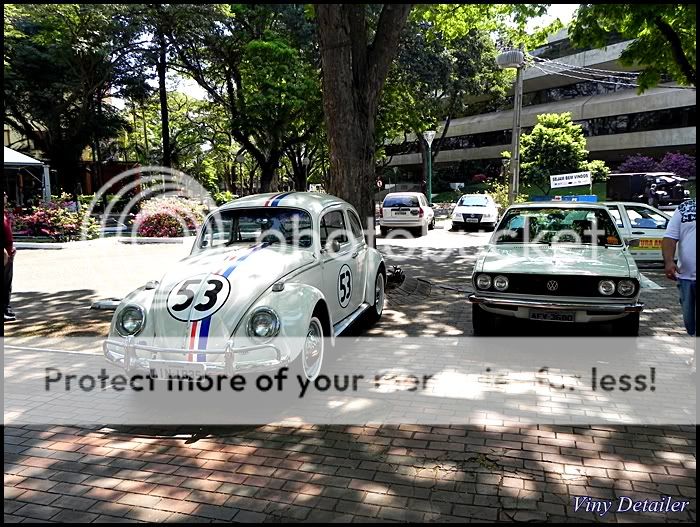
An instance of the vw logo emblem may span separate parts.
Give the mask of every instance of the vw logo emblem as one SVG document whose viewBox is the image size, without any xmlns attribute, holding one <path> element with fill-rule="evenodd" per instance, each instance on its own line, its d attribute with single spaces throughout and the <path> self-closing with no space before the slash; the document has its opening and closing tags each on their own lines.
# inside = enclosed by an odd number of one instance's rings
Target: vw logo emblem
<svg viewBox="0 0 700 527">
<path fill-rule="evenodd" d="M 558 282 L 554 280 L 551 280 L 547 282 L 546 286 L 548 290 L 552 292 L 557 291 L 559 286 Z"/>
</svg>

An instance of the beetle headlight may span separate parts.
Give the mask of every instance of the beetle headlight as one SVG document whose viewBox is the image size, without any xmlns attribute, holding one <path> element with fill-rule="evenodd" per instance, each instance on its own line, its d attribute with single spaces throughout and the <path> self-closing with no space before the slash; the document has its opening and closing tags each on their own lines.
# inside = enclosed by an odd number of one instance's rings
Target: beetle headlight
<svg viewBox="0 0 700 527">
<path fill-rule="evenodd" d="M 481 274 L 477 277 L 476 282 L 476 284 L 479 289 L 488 289 L 491 285 L 492 281 L 490 276 L 486 274 Z"/>
<path fill-rule="evenodd" d="M 636 286 L 634 282 L 630 280 L 621 280 L 617 286 L 617 290 L 620 295 L 625 296 L 629 296 L 633 295 L 636 289 Z"/>
<path fill-rule="evenodd" d="M 140 305 L 128 305 L 123 309 L 121 310 L 117 316 L 115 326 L 116 329 L 119 334 L 124 337 L 132 336 L 138 334 L 143 329 L 145 321 L 145 311 Z"/>
<path fill-rule="evenodd" d="M 280 330 L 280 320 L 276 312 L 269 308 L 265 307 L 260 307 L 253 311 L 249 318 L 247 326 L 247 332 L 249 336 L 255 339 L 266 341 L 276 336 Z"/>
<path fill-rule="evenodd" d="M 499 291 L 504 291 L 508 288 L 509 284 L 509 281 L 507 277 L 501 275 L 494 277 L 493 284 L 495 289 Z"/>
<path fill-rule="evenodd" d="M 615 290 L 615 283 L 611 280 L 601 280 L 598 285 L 598 290 L 600 294 L 608 296 L 614 294 Z"/>
</svg>

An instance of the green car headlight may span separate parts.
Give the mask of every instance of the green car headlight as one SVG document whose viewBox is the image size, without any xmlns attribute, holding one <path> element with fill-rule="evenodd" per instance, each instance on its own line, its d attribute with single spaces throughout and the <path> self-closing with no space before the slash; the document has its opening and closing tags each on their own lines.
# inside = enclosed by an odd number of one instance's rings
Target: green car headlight
<svg viewBox="0 0 700 527">
<path fill-rule="evenodd" d="M 625 296 L 629 296 L 633 295 L 636 289 L 636 286 L 634 282 L 630 280 L 621 280 L 617 286 L 617 290 L 620 295 Z"/>
<path fill-rule="evenodd" d="M 115 326 L 118 333 L 124 337 L 132 336 L 138 334 L 143 328 L 145 324 L 145 311 L 141 306 L 135 305 L 128 305 L 118 313 Z"/>
<path fill-rule="evenodd" d="M 476 284 L 479 289 L 488 289 L 491 285 L 492 281 L 490 276 L 486 274 L 481 274 L 477 277 L 476 282 Z"/>
<path fill-rule="evenodd" d="M 598 290 L 600 294 L 607 296 L 613 295 L 616 289 L 615 284 L 612 280 L 601 280 L 598 286 Z"/>
</svg>

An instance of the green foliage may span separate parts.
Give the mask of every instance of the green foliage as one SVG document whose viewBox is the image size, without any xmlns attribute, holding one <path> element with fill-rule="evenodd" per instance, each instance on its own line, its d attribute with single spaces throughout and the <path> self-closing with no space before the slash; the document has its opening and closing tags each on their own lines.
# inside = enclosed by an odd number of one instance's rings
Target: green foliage
<svg viewBox="0 0 700 527">
<path fill-rule="evenodd" d="M 4 71 L 4 121 L 29 138 L 51 161 L 52 166 L 65 178 L 69 190 L 73 190 L 76 174 L 75 168 L 85 147 L 95 142 L 114 136 L 126 125 L 107 101 L 111 90 L 138 76 L 140 70 L 132 54 L 135 29 L 123 16 L 130 7 L 120 4 L 16 4 L 5 14 Z"/>
<path fill-rule="evenodd" d="M 600 160 L 593 160 L 588 162 L 585 170 L 590 171 L 593 183 L 599 183 L 607 181 L 608 177 L 610 173 L 610 168 L 606 165 L 604 161 Z"/>
<path fill-rule="evenodd" d="M 549 194 L 549 175 L 560 174 L 591 170 L 598 179 L 607 177 L 606 168 L 601 161 L 594 161 L 589 164 L 587 158 L 586 142 L 581 125 L 573 124 L 570 112 L 559 114 L 542 114 L 537 116 L 537 123 L 530 134 L 522 135 L 520 141 L 521 156 L 520 173 L 521 180 L 525 183 L 536 186 L 546 194 Z"/>
<path fill-rule="evenodd" d="M 214 200 L 218 206 L 228 203 L 239 197 L 230 191 L 221 191 L 223 192 L 218 192 L 213 195 Z"/>
<path fill-rule="evenodd" d="M 488 190 L 489 193 L 501 210 L 505 210 L 509 205 L 509 188 L 507 184 L 496 181 L 490 183 Z M 528 201 L 528 196 L 522 193 L 515 196 L 514 203 L 522 203 Z"/>
<path fill-rule="evenodd" d="M 582 4 L 577 11 L 570 30 L 572 42 L 579 47 L 604 47 L 611 33 L 616 33 L 634 41 L 622 52 L 620 61 L 625 65 L 638 67 L 641 63 L 644 69 L 639 78 L 640 92 L 658 84 L 665 75 L 669 76 L 684 85 L 696 85 L 696 4 L 643 4 L 639 3 L 617 4 L 604 4 Z"/>
</svg>

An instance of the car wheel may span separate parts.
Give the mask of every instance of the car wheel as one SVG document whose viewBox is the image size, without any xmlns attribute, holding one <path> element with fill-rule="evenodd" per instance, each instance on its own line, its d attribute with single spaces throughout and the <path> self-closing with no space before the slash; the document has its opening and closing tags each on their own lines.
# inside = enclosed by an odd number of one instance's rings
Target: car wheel
<svg viewBox="0 0 700 527">
<path fill-rule="evenodd" d="M 613 322 L 612 327 L 614 336 L 630 336 L 635 337 L 639 335 L 640 315 L 639 313 L 632 313 L 627 315 L 623 318 Z"/>
<path fill-rule="evenodd" d="M 380 226 L 380 232 L 381 236 L 386 237 L 389 231 L 390 230 L 386 227 Z"/>
<path fill-rule="evenodd" d="M 301 352 L 295 362 L 293 369 L 293 374 L 300 376 L 312 381 L 318 377 L 323 362 L 325 341 L 323 325 L 320 319 L 314 314 L 311 319 L 305 337 Z"/>
<path fill-rule="evenodd" d="M 435 227 L 435 218 L 433 218 L 429 224 L 428 227 L 429 230 L 433 230 Z"/>
<path fill-rule="evenodd" d="M 474 336 L 492 336 L 495 332 L 495 323 L 496 319 L 494 315 L 486 311 L 480 306 L 477 304 L 472 304 L 472 323 Z"/>
<path fill-rule="evenodd" d="M 381 318 L 383 311 L 385 295 L 385 280 L 384 275 L 381 270 L 378 271 L 375 279 L 374 296 L 374 305 L 368 309 L 368 325 L 373 325 Z"/>
</svg>

